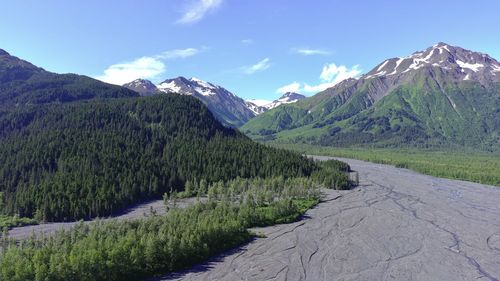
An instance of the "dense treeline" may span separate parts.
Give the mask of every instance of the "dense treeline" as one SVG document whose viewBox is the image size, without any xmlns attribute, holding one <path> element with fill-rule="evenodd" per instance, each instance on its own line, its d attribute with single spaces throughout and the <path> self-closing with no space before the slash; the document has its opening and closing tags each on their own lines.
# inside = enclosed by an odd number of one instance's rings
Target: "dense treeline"
<svg viewBox="0 0 500 281">
<path fill-rule="evenodd" d="M 156 275 L 178 270 L 202 261 L 215 254 L 246 242 L 251 236 L 247 228 L 255 226 L 294 221 L 309 208 L 318 202 L 320 185 L 310 178 L 285 179 L 280 177 L 263 179 L 235 179 L 228 182 L 217 182 L 207 186 L 208 202 L 195 204 L 185 209 L 172 209 L 164 216 L 155 216 L 136 221 L 116 222 L 97 222 L 90 225 L 81 225 L 67 232 L 61 232 L 52 237 L 36 238 L 18 243 L 4 239 L 0 260 L 0 279 L 13 281 L 22 280 L 104 280 L 108 281 L 121 280 L 141 280 Z"/>
<path fill-rule="evenodd" d="M 182 189 L 186 180 L 224 181 L 237 177 L 243 178 L 281 176 L 286 178 L 308 176 L 318 167 L 311 160 L 307 160 L 298 154 L 257 144 L 235 130 L 223 127 L 199 101 L 190 97 L 174 95 L 160 95 L 155 97 L 84 102 L 54 105 L 26 106 L 0 115 L 0 191 L 4 192 L 5 201 L 1 205 L 5 213 L 36 218 L 40 220 L 62 221 L 108 215 L 140 200 L 156 197 L 167 191 Z"/>
</svg>

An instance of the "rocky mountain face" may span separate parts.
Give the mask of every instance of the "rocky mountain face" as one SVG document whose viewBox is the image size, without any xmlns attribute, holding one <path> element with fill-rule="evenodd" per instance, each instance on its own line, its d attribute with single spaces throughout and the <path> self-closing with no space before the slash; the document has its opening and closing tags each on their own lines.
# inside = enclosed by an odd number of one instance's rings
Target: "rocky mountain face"
<svg viewBox="0 0 500 281">
<path fill-rule="evenodd" d="M 123 87 L 125 87 L 138 93 L 142 96 L 149 96 L 154 94 L 158 92 L 158 89 L 155 84 L 148 80 L 142 79 L 137 79 L 129 83 L 124 84 Z"/>
<path fill-rule="evenodd" d="M 140 95 L 145 96 L 161 93 L 187 95 L 192 96 L 200 100 L 207 106 L 217 119 L 227 126 L 234 127 L 238 127 L 242 125 L 257 114 L 254 110 L 251 105 L 224 88 L 194 77 L 190 79 L 183 77 L 172 78 L 165 80 L 157 85 L 148 80 L 142 79 L 138 79 L 124 85 L 123 86 L 139 93 Z"/>
<path fill-rule="evenodd" d="M 479 145 L 484 146 L 497 145 L 500 128 L 500 120 L 498 109 L 500 105 L 500 63 L 490 56 L 443 43 L 440 43 L 406 57 L 398 57 L 385 60 L 363 76 L 356 79 L 347 79 L 332 87 L 311 97 L 290 105 L 286 105 L 265 113 L 250 121 L 241 129 L 255 138 L 274 139 L 290 142 L 307 142 L 328 145 L 369 143 L 374 142 L 389 145 L 409 144 L 426 145 L 430 143 L 444 144 L 450 142 L 466 145 Z"/>
<path fill-rule="evenodd" d="M 218 119 L 226 125 L 234 127 L 239 127 L 256 115 L 252 110 L 248 108 L 245 101 L 224 88 L 196 78 L 187 79 L 183 77 L 178 77 L 173 79 L 168 79 L 159 84 L 157 87 L 161 92 L 168 93 L 174 93 L 184 95 L 188 95 L 196 97 L 204 103 Z"/>
</svg>

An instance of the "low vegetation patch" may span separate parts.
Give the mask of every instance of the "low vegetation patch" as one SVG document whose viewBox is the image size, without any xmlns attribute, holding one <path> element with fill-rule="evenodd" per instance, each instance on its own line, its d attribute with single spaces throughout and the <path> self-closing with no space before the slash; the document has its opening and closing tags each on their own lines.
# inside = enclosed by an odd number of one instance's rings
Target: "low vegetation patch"
<svg viewBox="0 0 500 281">
<path fill-rule="evenodd" d="M 38 224 L 39 223 L 35 219 L 19 217 L 17 216 L 12 216 L 0 215 L 0 229 L 9 229 L 15 227 L 30 225 Z"/>
</svg>

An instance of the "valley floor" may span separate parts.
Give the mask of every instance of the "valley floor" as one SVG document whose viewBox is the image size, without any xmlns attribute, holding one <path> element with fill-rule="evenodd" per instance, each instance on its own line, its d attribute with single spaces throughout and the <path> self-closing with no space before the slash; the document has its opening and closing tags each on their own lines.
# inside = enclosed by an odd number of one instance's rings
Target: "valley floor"
<svg viewBox="0 0 500 281">
<path fill-rule="evenodd" d="M 286 144 L 280 144 L 275 146 L 287 149 L 294 150 L 303 154 L 322 155 L 356 159 L 383 164 L 388 164 L 410 169 L 425 174 L 437 177 L 455 179 L 470 181 L 484 184 L 493 185 L 500 187 L 500 152 L 491 153 L 475 151 L 454 149 L 452 150 L 426 150 L 414 148 L 343 148 L 308 145 Z"/>
<path fill-rule="evenodd" d="M 410 170 L 356 160 L 340 159 L 349 163 L 354 171 L 359 171 L 360 187 L 350 191 L 338 191 L 328 190 L 322 203 L 307 212 L 304 219 L 295 223 L 262 228 L 255 231 L 265 234 L 266 238 L 258 238 L 249 244 L 187 271 L 167 276 L 160 280 L 477 280 L 500 280 L 500 192 L 500 188 L 462 181 L 442 179 L 419 174 Z"/>
</svg>

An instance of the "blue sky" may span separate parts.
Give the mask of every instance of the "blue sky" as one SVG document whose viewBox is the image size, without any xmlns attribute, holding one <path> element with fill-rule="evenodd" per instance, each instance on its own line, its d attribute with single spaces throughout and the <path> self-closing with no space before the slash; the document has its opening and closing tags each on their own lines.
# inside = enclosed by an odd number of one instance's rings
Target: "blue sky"
<svg viewBox="0 0 500 281">
<path fill-rule="evenodd" d="M 441 41 L 488 54 L 500 60 L 500 0 L 441 0 L 369 0 L 338 1 L 334 0 L 302 1 L 284 0 L 105 0 L 68 1 L 64 0 L 0 0 L 2 15 L 0 19 L 0 48 L 51 71 L 62 73 L 78 73 L 115 83 L 121 83 L 139 76 L 157 82 L 177 76 L 196 77 L 221 85 L 243 98 L 276 99 L 280 91 L 293 90 L 309 95 L 344 78 L 366 72 L 385 59 L 398 56 L 405 56 Z"/>
</svg>

